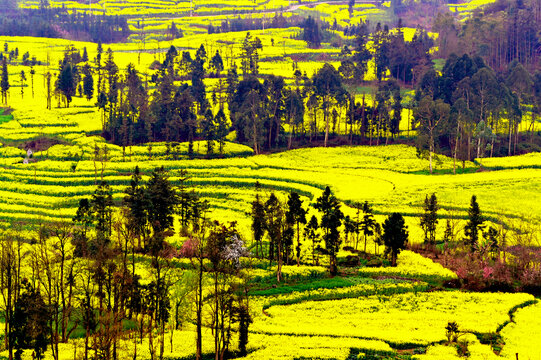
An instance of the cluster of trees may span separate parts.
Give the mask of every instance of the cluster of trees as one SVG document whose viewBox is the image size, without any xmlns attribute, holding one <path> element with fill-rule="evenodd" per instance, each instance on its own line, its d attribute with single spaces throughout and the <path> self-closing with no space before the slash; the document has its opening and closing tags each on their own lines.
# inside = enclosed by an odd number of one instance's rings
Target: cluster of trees
<svg viewBox="0 0 541 360">
<path fill-rule="evenodd" d="M 208 25 L 207 30 L 209 34 L 245 31 L 261 30 L 279 28 L 298 27 L 302 20 L 302 17 L 296 16 L 284 17 L 282 13 L 275 13 L 274 16 L 268 19 L 264 18 L 251 18 L 247 17 L 241 18 L 240 16 L 236 18 L 222 20 L 220 26 L 215 26 L 211 24 Z"/>
<path fill-rule="evenodd" d="M 30 67 L 29 71 L 31 83 L 32 97 L 34 97 L 34 77 L 35 73 L 34 66 L 43 64 L 39 61 L 37 61 L 35 56 L 30 57 L 30 53 L 28 51 L 23 54 L 21 59 L 19 62 L 19 50 L 17 47 L 14 49 L 9 49 L 9 44 L 4 42 L 3 51 L 0 51 L 0 60 L 2 68 L 1 70 L 0 87 L 0 91 L 3 105 L 7 106 L 9 94 L 9 90 L 11 86 L 8 65 L 9 64 L 13 65 L 18 63 L 24 66 Z M 27 73 L 23 70 L 19 74 L 19 81 L 21 92 L 21 98 L 24 98 L 24 92 L 26 77 Z"/>
<path fill-rule="evenodd" d="M 302 254 L 301 245 L 303 241 L 310 241 L 311 261 L 313 265 L 319 265 L 319 255 L 329 256 L 329 273 L 334 276 L 338 273 L 337 254 L 344 243 L 357 251 L 360 237 L 364 235 L 364 252 L 367 252 L 367 241 L 370 236 L 376 245 L 385 245 L 385 255 L 391 259 L 391 265 L 396 266 L 397 255 L 406 247 L 408 240 L 408 234 L 403 217 L 398 213 L 393 213 L 380 225 L 374 218 L 372 208 L 367 202 L 357 207 L 357 214 L 355 218 L 344 215 L 341 209 L 341 204 L 327 186 L 321 196 L 317 198 L 312 207 L 320 213 L 320 221 L 314 214 L 307 221 L 308 208 L 303 207 L 303 203 L 298 193 L 290 192 L 287 201 L 281 202 L 275 194 L 271 193 L 266 201 L 258 190 L 251 207 L 253 237 L 256 257 L 267 256 L 270 262 L 277 261 L 277 281 L 281 282 L 281 269 L 283 264 L 292 264 L 295 260 L 298 266 L 302 260 L 307 261 L 310 254 Z M 263 247 L 265 235 L 267 233 L 268 246 Z M 323 240 L 324 246 L 320 246 Z"/>
<path fill-rule="evenodd" d="M 485 223 L 486 219 L 482 214 L 476 196 L 472 195 L 470 202 L 470 206 L 468 212 L 467 222 L 464 228 L 464 235 L 463 242 L 469 249 L 470 253 L 489 254 L 498 254 L 501 245 L 498 230 L 492 226 L 487 227 Z M 439 221 L 438 210 L 440 209 L 436 195 L 433 193 L 430 197 L 427 195 L 424 202 L 423 211 L 420 216 L 420 225 L 424 234 L 424 244 L 433 245 L 437 244 L 436 235 L 437 228 Z M 456 233 L 454 219 L 447 217 L 444 234 L 442 241 L 445 243 L 456 241 Z"/>
<path fill-rule="evenodd" d="M 416 32 L 410 42 L 405 41 L 402 29 L 402 22 L 400 18 L 396 29 L 392 33 L 387 25 L 376 24 L 375 28 L 371 29 L 369 22 L 361 22 L 357 25 L 344 29 L 344 34 L 355 37 L 354 43 L 349 46 L 345 46 L 342 52 L 346 59 L 342 63 L 346 62 L 349 67 L 355 66 L 359 70 L 355 73 L 350 73 L 346 77 L 350 82 L 357 83 L 362 82 L 367 69 L 366 65 L 368 61 L 374 60 L 376 77 L 380 81 L 389 77 L 406 84 L 415 84 L 426 70 L 433 66 L 430 58 L 429 51 L 434 45 L 433 39 L 421 28 L 417 28 Z M 367 44 L 371 40 L 373 44 L 373 51 L 369 51 Z"/>
<path fill-rule="evenodd" d="M 541 25 L 541 6 L 537 0 L 499 0 L 484 7 L 482 12 L 477 12 L 462 25 L 459 25 L 451 14 L 438 14 L 432 29 L 440 34 L 438 39 L 440 54 L 446 57 L 452 53 L 474 55 L 480 55 L 488 65 L 498 72 L 505 71 L 513 61 L 518 61 L 529 70 L 538 68 L 540 54 L 539 50 L 541 43 L 537 33 Z"/>
<path fill-rule="evenodd" d="M 427 71 L 423 76 L 416 91 L 415 98 L 417 104 L 414 110 L 414 125 L 419 131 L 418 141 L 428 147 L 430 152 L 434 151 L 435 142 L 450 147 L 455 158 L 459 157 L 466 160 L 483 157 L 488 153 L 492 155 L 510 155 L 520 152 L 532 144 L 535 123 L 541 112 L 541 74 L 537 72 L 533 76 L 518 62 L 512 62 L 506 72 L 498 74 L 488 67 L 480 57 L 458 56 L 451 54 L 440 75 L 434 70 Z M 519 126 L 527 110 L 531 116 L 529 125 L 530 141 L 523 141 L 519 136 Z M 508 134 L 505 142 L 505 137 L 497 138 L 496 133 Z M 497 143 L 502 144 L 495 152 Z"/>
<path fill-rule="evenodd" d="M 511 62 L 505 72 L 496 73 L 478 56 L 450 54 L 441 73 L 435 70 L 428 53 L 434 42 L 425 31 L 418 29 L 411 42 L 405 42 L 400 23 L 395 32 L 378 23 L 372 32 L 368 23 L 362 23 L 347 30 L 355 32 L 354 42 L 343 48 L 339 69 L 327 63 L 310 78 L 293 62 L 293 84 L 287 86 L 283 75 L 259 75 L 259 58 L 263 46 L 260 39 L 248 33 L 242 42 L 236 63 L 233 52 L 224 59 L 223 48 L 210 55 L 202 44 L 194 55 L 187 51 L 180 52 L 172 45 L 162 62 L 157 61 L 151 66 L 156 72 L 143 76 L 131 64 L 124 73 L 116 65 L 112 51 L 105 52 L 98 45 L 98 55 L 93 61 L 69 48 L 61 64 L 55 88 L 58 99 L 68 106 L 76 92 L 90 100 L 96 93 L 97 106 L 102 110 L 103 136 L 121 146 L 158 141 L 191 143 L 197 139 L 206 140 L 209 157 L 215 152 L 222 153 L 225 136 L 234 129 L 239 142 L 251 144 L 256 153 L 282 147 L 292 147 L 293 139 L 300 145 L 319 140 L 320 130 L 324 132 L 322 143 L 326 147 L 331 136 L 341 132 L 350 144 L 357 143 L 379 144 L 382 139 L 387 143 L 398 136 L 404 108 L 412 111 L 414 119 L 411 128 L 417 130 L 417 143 L 420 149 L 427 152 L 432 172 L 432 154 L 438 149 L 449 149 L 455 159 L 468 160 L 478 157 L 518 153 L 529 147 L 519 135 L 519 126 L 525 112 L 531 112 L 530 143 L 533 143 L 534 124 L 541 110 L 541 77 L 538 73 L 531 75 L 519 61 Z M 362 83 L 370 60 L 374 60 L 378 81 L 372 92 L 371 101 L 356 101 L 354 90 Z M 304 37 L 318 37 L 319 23 L 309 17 L 305 22 Z M 401 85 L 415 85 L 415 98 L 402 99 Z M 208 77 L 219 78 L 215 86 L 208 88 L 203 80 Z M 503 142 L 496 134 L 506 134 L 506 147 Z M 51 102 L 52 91 L 48 85 L 48 107 Z"/>
<path fill-rule="evenodd" d="M 163 168 L 156 168 L 145 183 L 136 167 L 120 207 L 114 205 L 110 186 L 102 180 L 91 197 L 82 199 L 73 222 L 43 225 L 31 247 L 22 251 L 25 241 L 16 232 L 4 234 L 0 251 L 0 288 L 5 319 L 4 342 L 10 358 L 20 359 L 24 349 L 32 349 L 34 358 L 42 359 L 46 349 L 51 348 L 53 359 L 59 359 L 59 343 L 67 342 L 76 329 L 85 329 L 84 347 L 78 356 L 84 358 L 118 359 L 120 340 L 132 339 L 134 359 L 143 339 L 147 339 L 151 359 L 163 359 L 167 333 L 180 328 L 186 320 L 195 323 L 197 340 L 196 359 L 202 359 L 202 326 L 211 327 L 215 338 L 216 359 L 223 359 L 230 351 L 231 337 L 238 333 L 240 353 L 245 355 L 250 317 L 246 292 L 247 280 L 241 272 L 240 258 L 249 255 L 233 223 L 224 224 L 208 219 L 208 205 L 189 187 L 186 172 L 180 172 L 181 182 L 177 187 L 169 181 L 168 174 Z M 180 217 L 181 233 L 187 239 L 180 250 L 167 242 L 174 233 L 173 219 L 176 215 Z M 142 280 L 137 270 L 141 256 L 148 260 L 148 278 Z M 174 259 L 181 256 L 191 259 L 191 265 L 184 265 L 186 271 L 175 271 Z M 124 323 L 129 320 L 136 325 L 125 329 Z"/>
<path fill-rule="evenodd" d="M 14 9 L 10 12 L 6 12 L 0 15 L 0 35 L 7 36 L 29 36 L 55 38 L 63 38 L 68 37 L 76 40 L 108 43 L 113 42 L 124 41 L 130 33 L 126 17 L 122 16 L 111 16 L 75 11 L 69 11 L 64 8 L 55 8 L 43 6 L 38 9 Z"/>
</svg>

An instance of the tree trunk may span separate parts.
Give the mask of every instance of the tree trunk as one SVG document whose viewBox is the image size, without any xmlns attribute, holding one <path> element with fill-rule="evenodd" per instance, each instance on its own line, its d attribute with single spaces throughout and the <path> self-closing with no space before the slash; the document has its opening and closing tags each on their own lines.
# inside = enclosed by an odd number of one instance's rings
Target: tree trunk
<svg viewBox="0 0 541 360">
<path fill-rule="evenodd" d="M 297 252 L 296 256 L 297 262 L 297 266 L 300 266 L 300 225 L 298 220 L 297 222 Z"/>
<path fill-rule="evenodd" d="M 280 283 L 282 278 L 282 262 L 283 264 L 282 255 L 282 242 L 280 238 L 277 242 L 277 254 L 278 258 L 277 271 L 277 282 Z"/>
<path fill-rule="evenodd" d="M 198 284 L 196 300 L 197 301 L 196 306 L 196 360 L 202 360 L 202 312 L 203 302 L 202 298 L 203 294 L 202 295 L 203 287 L 203 256 L 204 255 L 200 254 L 198 274 Z"/>
<path fill-rule="evenodd" d="M 459 127 L 459 123 L 457 123 L 457 132 L 456 137 L 454 150 L 454 154 L 453 159 L 454 157 L 453 166 L 453 174 L 456 174 L 456 168 L 457 152 L 459 141 L 459 134 L 460 132 Z"/>
<path fill-rule="evenodd" d="M 325 128 L 325 132 L 324 147 L 327 147 L 327 144 L 329 132 L 329 120 L 327 112 L 328 112 L 327 105 L 325 105 L 324 114 Z"/>
</svg>

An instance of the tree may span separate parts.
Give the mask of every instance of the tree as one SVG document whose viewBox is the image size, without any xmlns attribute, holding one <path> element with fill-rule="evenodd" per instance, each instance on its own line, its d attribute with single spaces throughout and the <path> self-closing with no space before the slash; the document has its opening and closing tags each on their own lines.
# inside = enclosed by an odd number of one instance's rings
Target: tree
<svg viewBox="0 0 541 360">
<path fill-rule="evenodd" d="M 315 73 L 312 80 L 315 93 L 321 102 L 321 106 L 324 112 L 325 130 L 325 137 L 324 146 L 327 146 L 329 131 L 329 110 L 332 105 L 332 99 L 336 100 L 341 94 L 345 93 L 341 80 L 341 77 L 337 70 L 331 64 L 325 63 L 322 68 Z"/>
<path fill-rule="evenodd" d="M 65 105 L 67 108 L 69 105 L 72 100 L 72 98 L 75 94 L 77 85 L 76 78 L 72 64 L 67 61 L 62 67 L 60 71 L 58 80 L 57 85 L 58 90 L 61 92 L 64 97 Z"/>
<path fill-rule="evenodd" d="M 34 80 L 35 70 L 32 65 L 30 72 L 31 80 L 32 99 L 33 97 L 34 99 Z"/>
<path fill-rule="evenodd" d="M 11 327 L 14 308 L 19 291 L 20 273 L 20 251 L 19 242 L 9 236 L 2 236 L 2 247 L 0 247 L 0 288 L 2 299 L 2 307 L 4 319 L 4 342 L 5 346 L 8 350 L 8 356 L 10 360 L 13 360 L 13 332 Z"/>
<path fill-rule="evenodd" d="M 252 224 L 251 226 L 256 246 L 256 256 L 262 256 L 262 241 L 265 231 L 266 227 L 265 220 L 265 208 L 260 198 L 260 195 L 257 191 L 255 199 L 252 203 L 252 208 L 251 212 L 252 218 Z"/>
<path fill-rule="evenodd" d="M 2 60 L 2 74 L 0 82 L 0 88 L 2 96 L 2 101 L 4 105 L 8 105 L 7 104 L 8 91 L 10 87 L 9 80 L 9 76 L 6 57 L 4 56 Z"/>
<path fill-rule="evenodd" d="M 236 227 L 236 223 L 230 223 L 229 226 L 215 222 L 207 241 L 207 252 L 211 265 L 210 273 L 213 279 L 213 284 L 212 325 L 215 343 L 215 360 L 223 360 L 229 345 L 231 332 L 230 330 L 233 317 L 233 307 L 234 293 L 233 289 L 235 280 L 234 276 L 238 273 L 240 262 L 240 256 L 246 256 L 247 252 L 242 241 L 238 237 Z"/>
<path fill-rule="evenodd" d="M 355 0 L 349 0 L 348 3 L 348 10 L 350 20 L 352 18 L 355 4 Z"/>
<path fill-rule="evenodd" d="M 466 236 L 465 240 L 470 247 L 470 250 L 472 253 L 478 249 L 478 241 L 480 232 L 484 227 L 484 217 L 482 216 L 480 208 L 475 195 L 473 195 L 471 199 L 470 206 L 468 213 L 468 221 L 464 229 L 465 236 Z"/>
<path fill-rule="evenodd" d="M 87 256 L 88 246 L 87 242 L 88 240 L 87 234 L 94 221 L 94 219 L 89 200 L 88 198 L 80 199 L 77 211 L 75 217 L 71 220 L 75 225 L 73 233 L 74 238 L 73 239 L 74 246 L 76 247 L 76 256 Z"/>
<path fill-rule="evenodd" d="M 319 25 L 310 15 L 302 24 L 303 33 L 302 37 L 304 41 L 306 41 L 310 48 L 318 48 L 321 44 L 321 36 L 320 32 Z"/>
<path fill-rule="evenodd" d="M 368 236 L 374 235 L 374 229 L 376 222 L 373 215 L 373 211 L 371 207 L 366 200 L 362 207 L 363 217 L 360 223 L 360 229 L 363 233 L 364 237 L 364 251 L 366 254 L 367 248 L 367 240 Z M 357 243 L 356 246 L 357 249 Z"/>
<path fill-rule="evenodd" d="M 123 204 L 127 207 L 128 211 L 126 220 L 134 230 L 134 235 L 138 240 L 138 247 L 141 248 L 142 238 L 147 236 L 147 232 L 146 230 L 149 216 L 148 211 L 150 208 L 149 202 L 150 200 L 147 195 L 143 186 L 140 171 L 137 165 L 133 173 L 130 181 L 130 185 L 126 188 L 124 192 L 126 195 L 123 200 Z"/>
<path fill-rule="evenodd" d="M 391 40 L 388 27 L 386 24 L 382 30 L 378 22 L 375 33 L 373 36 L 375 49 L 374 58 L 374 62 L 376 69 L 376 76 L 379 82 L 384 78 L 389 67 L 390 40 Z"/>
<path fill-rule="evenodd" d="M 507 79 L 507 83 L 512 92 L 517 96 L 518 100 L 518 106 L 522 111 L 523 103 L 530 97 L 532 88 L 534 84 L 532 78 L 526 69 L 518 62 L 511 70 L 509 75 Z M 532 125 L 531 131 L 534 132 L 533 125 Z"/>
<path fill-rule="evenodd" d="M 228 134 L 228 126 L 226 117 L 223 108 L 220 108 L 216 114 L 214 120 L 215 125 L 216 123 L 216 137 L 218 144 L 219 154 L 223 156 L 226 137 Z"/>
<path fill-rule="evenodd" d="M 146 186 L 146 192 L 149 200 L 147 212 L 149 216 L 149 221 L 155 234 L 162 232 L 173 227 L 175 206 L 178 205 L 178 201 L 177 192 L 169 180 L 168 175 L 164 167 L 157 168 L 151 173 L 150 178 Z"/>
<path fill-rule="evenodd" d="M 212 68 L 214 71 L 215 76 L 219 76 L 221 72 L 222 70 L 223 72 L 224 66 L 223 61 L 219 51 L 217 50 L 215 54 L 212 58 L 211 60 L 211 64 Z"/>
<path fill-rule="evenodd" d="M 339 250 L 341 242 L 340 235 L 338 228 L 341 226 L 344 215 L 340 209 L 341 205 L 334 195 L 332 195 L 330 188 L 327 186 L 322 195 L 318 198 L 313 207 L 322 213 L 321 222 L 321 227 L 324 231 L 323 239 L 325 242 L 325 250 L 329 258 L 329 269 L 332 276 L 336 275 L 338 270 L 336 260 L 336 255 Z"/>
<path fill-rule="evenodd" d="M 301 265 L 300 264 L 301 242 L 300 241 L 300 224 L 306 224 L 306 210 L 302 206 L 302 201 L 298 193 L 293 191 L 289 194 L 288 203 L 287 201 L 288 209 L 286 212 L 286 221 L 290 226 L 296 225 L 297 244 L 296 247 L 296 256 L 297 266 Z"/>
<path fill-rule="evenodd" d="M 433 171 L 432 156 L 435 150 L 435 139 L 438 134 L 439 126 L 448 121 L 450 114 L 450 106 L 439 99 L 435 101 L 429 96 L 425 96 L 414 110 L 414 116 L 416 123 L 420 128 L 421 131 L 428 136 L 429 158 L 429 165 L 430 175 Z"/>
<path fill-rule="evenodd" d="M 84 77 L 83 80 L 83 93 L 89 102 L 92 98 L 94 93 L 94 80 L 91 72 L 89 67 L 88 67 L 83 68 L 88 70 L 83 70 Z"/>
<path fill-rule="evenodd" d="M 304 229 L 304 236 L 311 241 L 312 249 L 312 255 L 313 265 L 319 265 L 319 258 L 320 257 L 316 256 L 319 250 L 320 236 L 318 231 L 319 227 L 317 218 L 313 214 L 309 221 Z"/>
<path fill-rule="evenodd" d="M 436 228 L 438 223 L 438 219 L 437 212 L 439 208 L 437 202 L 437 198 L 434 192 L 430 197 L 430 198 L 426 195 L 423 208 L 424 211 L 420 218 L 420 225 L 423 230 L 425 237 L 424 243 L 435 244 Z"/>
<path fill-rule="evenodd" d="M 24 97 L 24 83 L 27 79 L 24 70 L 21 70 L 20 74 L 21 92 L 21 99 L 25 98 Z"/>
<path fill-rule="evenodd" d="M 303 125 L 305 110 L 304 103 L 301 94 L 297 91 L 291 89 L 285 90 L 285 97 L 284 101 L 285 109 L 285 115 L 289 126 L 289 130 L 288 149 L 291 149 L 292 145 L 292 138 L 294 133 L 297 133 L 299 126 L 304 134 L 304 129 Z"/>
<path fill-rule="evenodd" d="M 102 246 L 109 242 L 109 238 L 111 234 L 112 218 L 113 206 L 112 191 L 109 185 L 106 181 L 101 181 L 94 193 L 90 202 L 92 212 L 95 220 L 97 237 L 98 242 L 96 251 L 103 251 Z"/>
<path fill-rule="evenodd" d="M 10 320 L 13 333 L 10 339 L 15 350 L 15 359 L 20 360 L 24 349 L 32 349 L 34 358 L 40 360 L 44 358 L 44 354 L 47 348 L 48 335 L 49 331 L 48 325 L 50 313 L 38 290 L 34 289 L 31 284 L 25 283 L 25 290 L 16 301 L 13 316 Z"/>
<path fill-rule="evenodd" d="M 216 126 L 214 123 L 214 117 L 211 110 L 207 109 L 201 121 L 200 125 L 201 135 L 206 141 L 207 146 L 206 153 L 207 157 L 211 157 L 213 153 L 214 149 L 214 141 L 216 137 Z"/>
<path fill-rule="evenodd" d="M 284 212 L 281 203 L 274 193 L 271 194 L 265 204 L 265 228 L 268 234 L 270 242 L 269 251 L 269 259 L 271 263 L 274 258 L 274 250 L 276 251 L 277 267 L 277 282 L 282 281 L 282 273 L 281 273 L 283 262 L 283 234 Z"/>
<path fill-rule="evenodd" d="M 405 249 L 408 241 L 408 233 L 403 216 L 399 213 L 394 212 L 384 221 L 383 228 L 383 241 L 386 248 L 385 253 L 391 256 L 391 265 L 396 266 L 397 257 L 401 250 Z"/>
</svg>

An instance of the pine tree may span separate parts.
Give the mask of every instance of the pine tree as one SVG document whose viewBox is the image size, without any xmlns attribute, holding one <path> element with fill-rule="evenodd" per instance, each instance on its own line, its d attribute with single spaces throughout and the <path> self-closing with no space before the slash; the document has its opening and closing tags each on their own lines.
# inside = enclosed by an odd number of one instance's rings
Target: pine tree
<svg viewBox="0 0 541 360">
<path fill-rule="evenodd" d="M 436 196 L 433 192 L 430 198 L 426 195 L 424 204 L 423 208 L 424 212 L 421 216 L 420 221 L 420 225 L 423 230 L 425 237 L 424 242 L 431 244 L 435 244 L 436 228 L 437 228 L 438 220 L 437 212 L 439 209 Z"/>
<path fill-rule="evenodd" d="M 87 62 L 89 60 L 88 55 L 87 49 L 85 46 L 83 50 L 83 56 L 82 54 L 81 61 L 83 62 Z"/>
<path fill-rule="evenodd" d="M 24 349 L 32 349 L 34 358 L 39 360 L 43 359 L 48 344 L 48 340 L 50 331 L 48 326 L 52 315 L 39 292 L 33 288 L 30 284 L 26 283 L 25 290 L 16 301 L 13 316 L 11 319 L 11 325 L 12 333 L 10 337 L 11 345 L 16 349 L 15 354 L 15 360 L 21 360 Z"/>
<path fill-rule="evenodd" d="M 311 241 L 312 249 L 312 255 L 313 265 L 319 265 L 319 257 L 317 256 L 320 241 L 319 231 L 318 233 L 319 226 L 317 218 L 313 214 L 305 227 L 304 232 L 304 237 Z"/>
<path fill-rule="evenodd" d="M 482 215 L 478 203 L 474 194 L 471 199 L 470 206 L 468 213 L 468 221 L 465 227 L 464 233 L 466 237 L 465 240 L 470 247 L 470 250 L 473 254 L 478 248 L 478 243 L 480 231 L 484 228 L 484 218 Z"/>
<path fill-rule="evenodd" d="M 331 275 L 335 276 L 338 272 L 336 260 L 336 255 L 339 250 L 341 242 L 340 235 L 338 228 L 341 226 L 344 215 L 340 209 L 341 205 L 334 195 L 332 195 L 330 188 L 327 186 L 322 195 L 318 198 L 314 207 L 316 209 L 322 213 L 321 226 L 324 230 L 323 240 L 325 241 L 325 250 L 329 258 L 329 268 Z"/>
<path fill-rule="evenodd" d="M 100 250 L 100 245 L 103 245 L 109 241 L 111 233 L 113 206 L 112 190 L 107 182 L 102 180 L 93 194 L 90 202 L 93 215 L 96 225 L 96 229 L 98 241 L 98 250 Z"/>
<path fill-rule="evenodd" d="M 367 240 L 368 236 L 374 235 L 374 229 L 376 222 L 373 215 L 373 211 L 371 207 L 366 200 L 362 207 L 363 217 L 360 223 L 360 230 L 362 230 L 364 237 L 364 251 L 366 254 L 367 248 Z M 357 243 L 356 246 L 357 249 Z"/>
<path fill-rule="evenodd" d="M 257 192 L 254 200 L 252 203 L 251 216 L 252 214 L 252 221 L 251 228 L 253 233 L 254 239 L 256 246 L 256 256 L 262 256 L 262 241 L 265 231 L 266 227 L 265 220 L 265 209 L 264 205 L 261 200 L 259 192 Z"/>
<path fill-rule="evenodd" d="M 301 265 L 300 264 L 301 242 L 300 241 L 300 224 L 306 224 L 306 210 L 302 206 L 302 200 L 297 192 L 291 192 L 288 199 L 288 209 L 286 212 L 286 222 L 291 226 L 296 225 L 297 244 L 296 247 L 296 256 L 297 266 Z"/>
<path fill-rule="evenodd" d="M 90 67 L 84 67 L 83 70 L 84 77 L 83 80 L 83 93 L 89 102 L 92 98 L 94 93 L 94 80 L 91 72 Z"/>
<path fill-rule="evenodd" d="M 405 249 L 408 241 L 408 232 L 405 223 L 404 219 L 400 213 L 393 213 L 386 219 L 383 225 L 383 241 L 385 245 L 386 249 L 386 254 L 391 256 L 391 265 L 396 267 L 397 257 L 401 250 Z"/>
<path fill-rule="evenodd" d="M 226 136 L 228 135 L 228 131 L 227 120 L 224 112 L 221 107 L 216 114 L 214 121 L 216 125 L 216 138 L 218 142 L 219 154 L 222 155 L 224 154 L 224 148 Z"/>
<path fill-rule="evenodd" d="M 21 90 L 21 99 L 25 98 L 24 97 L 24 83 L 27 79 L 24 70 L 21 70 L 20 76 Z"/>
<path fill-rule="evenodd" d="M 283 226 L 285 221 L 283 208 L 281 203 L 274 193 L 271 194 L 265 204 L 265 228 L 269 236 L 271 246 L 269 248 L 269 259 L 272 263 L 274 257 L 273 250 L 275 250 L 277 257 L 277 282 L 282 281 L 282 275 L 281 271 L 283 263 L 283 248 L 284 244 L 283 233 Z"/>
<path fill-rule="evenodd" d="M 7 104 L 8 91 L 10 87 L 9 81 L 9 77 L 6 57 L 4 56 L 2 60 L 2 73 L 0 83 L 0 88 L 2 96 L 2 101 L 4 105 L 8 105 Z"/>
<path fill-rule="evenodd" d="M 68 107 L 72 99 L 76 92 L 76 78 L 74 73 L 74 69 L 71 63 L 67 62 L 62 66 L 59 76 L 57 84 L 57 89 L 61 92 L 64 97 L 66 107 Z"/>
</svg>

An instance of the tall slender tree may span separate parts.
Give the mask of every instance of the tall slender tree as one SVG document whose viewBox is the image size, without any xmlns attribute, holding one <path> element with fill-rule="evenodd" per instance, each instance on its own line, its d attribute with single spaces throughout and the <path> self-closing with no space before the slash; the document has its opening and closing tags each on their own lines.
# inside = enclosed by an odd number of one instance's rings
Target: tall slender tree
<svg viewBox="0 0 541 360">
<path fill-rule="evenodd" d="M 293 191 L 289 194 L 288 203 L 287 201 L 288 208 L 286 212 L 286 220 L 288 224 L 292 226 L 295 225 L 296 227 L 297 244 L 296 245 L 296 256 L 297 266 L 301 265 L 300 264 L 301 247 L 300 236 L 300 224 L 306 224 L 306 210 L 302 206 L 302 201 L 298 193 Z"/>
<path fill-rule="evenodd" d="M 322 195 L 317 199 L 316 204 L 313 205 L 315 209 L 322 213 L 321 222 L 320 226 L 324 231 L 323 239 L 325 242 L 325 250 L 329 258 L 329 269 L 332 276 L 337 275 L 338 271 L 336 259 L 341 243 L 340 233 L 338 229 L 341 226 L 344 215 L 340 209 L 341 205 L 334 195 L 332 195 L 330 188 L 327 186 Z"/>
<path fill-rule="evenodd" d="M 470 250 L 472 253 L 478 250 L 478 245 L 479 237 L 481 232 L 484 227 L 484 217 L 482 216 L 480 208 L 475 195 L 473 195 L 471 199 L 470 206 L 468 212 L 468 221 L 464 229 L 465 239 L 466 243 L 470 246 Z"/>
</svg>

